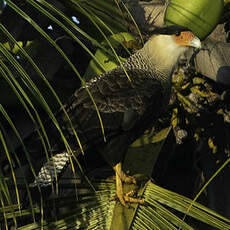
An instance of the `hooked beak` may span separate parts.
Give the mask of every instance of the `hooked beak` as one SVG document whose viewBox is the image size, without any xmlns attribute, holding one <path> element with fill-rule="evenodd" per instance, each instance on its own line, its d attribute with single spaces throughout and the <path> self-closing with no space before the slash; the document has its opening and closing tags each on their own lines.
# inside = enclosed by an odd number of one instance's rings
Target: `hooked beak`
<svg viewBox="0 0 230 230">
<path fill-rule="evenodd" d="M 199 49 L 201 49 L 201 42 L 199 38 L 197 37 L 195 37 L 189 42 L 189 46 Z"/>
</svg>

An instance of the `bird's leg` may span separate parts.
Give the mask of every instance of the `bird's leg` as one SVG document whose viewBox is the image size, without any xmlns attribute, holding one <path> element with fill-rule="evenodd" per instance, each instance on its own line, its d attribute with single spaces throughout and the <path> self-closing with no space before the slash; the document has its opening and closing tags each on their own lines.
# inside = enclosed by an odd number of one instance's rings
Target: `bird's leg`
<svg viewBox="0 0 230 230">
<path fill-rule="evenodd" d="M 123 189 L 122 182 L 128 183 L 132 183 L 136 184 L 136 180 L 134 177 L 128 176 L 123 172 L 121 167 L 121 163 L 117 163 L 113 168 L 116 174 L 116 194 L 118 198 L 123 206 L 127 207 L 127 206 L 126 202 L 137 203 L 143 204 L 144 202 L 144 200 L 142 199 L 137 199 L 130 196 L 132 196 L 134 192 L 132 191 L 131 191 L 126 194 L 124 194 Z"/>
<path fill-rule="evenodd" d="M 122 179 L 121 173 L 122 175 L 121 164 L 119 163 L 113 167 L 115 171 L 116 181 L 116 194 L 118 198 L 123 206 L 127 206 L 124 199 L 123 189 L 122 182 L 121 177 Z"/>
<path fill-rule="evenodd" d="M 122 166 L 120 162 L 117 164 L 116 164 L 113 168 L 116 174 L 116 176 L 118 175 L 122 182 L 129 183 L 137 184 L 136 183 L 136 179 L 134 177 L 126 175 L 122 170 Z"/>
</svg>

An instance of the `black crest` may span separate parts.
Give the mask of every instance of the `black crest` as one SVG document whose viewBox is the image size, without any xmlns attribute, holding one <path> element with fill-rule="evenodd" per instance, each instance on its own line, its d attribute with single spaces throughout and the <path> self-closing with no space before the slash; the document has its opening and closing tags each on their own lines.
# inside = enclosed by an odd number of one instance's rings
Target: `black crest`
<svg viewBox="0 0 230 230">
<path fill-rule="evenodd" d="M 163 34 L 167 35 L 178 34 L 178 35 L 183 31 L 191 31 L 191 30 L 185 27 L 177 25 L 173 25 L 171 26 L 159 27 L 155 28 L 151 31 L 151 35 L 156 34 Z"/>
</svg>

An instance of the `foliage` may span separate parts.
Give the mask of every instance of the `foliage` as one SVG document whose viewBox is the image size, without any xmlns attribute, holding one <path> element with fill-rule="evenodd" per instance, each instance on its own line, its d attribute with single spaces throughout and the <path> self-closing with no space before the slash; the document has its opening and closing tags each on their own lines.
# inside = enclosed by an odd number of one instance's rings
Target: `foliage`
<svg viewBox="0 0 230 230">
<path fill-rule="evenodd" d="M 79 86 L 94 73 L 99 74 L 119 64 L 136 49 L 141 46 L 128 31 L 129 24 L 133 22 L 124 4 L 116 1 L 85 0 L 58 1 L 30 0 L 20 1 L 6 0 L 6 7 L 2 11 L 0 27 L 1 34 L 0 55 L 1 90 L 0 107 L 1 114 L 0 131 L 0 137 L 2 145 L 0 159 L 0 221 L 2 229 L 8 229 L 12 226 L 23 229 L 116 229 L 118 221 L 121 228 L 126 229 L 194 229 L 178 216 L 176 210 L 220 229 L 229 229 L 229 220 L 195 202 L 191 207 L 191 200 L 162 188 L 147 180 L 139 179 L 143 182 L 140 188 L 127 185 L 127 190 L 133 189 L 138 190 L 137 195 L 145 198 L 147 205 L 143 206 L 136 205 L 127 210 L 113 200 L 115 185 L 109 181 L 89 179 L 81 166 L 87 159 L 87 153 L 83 160 L 76 158 L 60 127 L 56 117 L 56 111 L 62 110 L 66 113 L 67 121 L 72 125 L 71 121 L 65 111 L 64 103 L 74 91 Z M 203 82 L 193 82 L 184 80 L 174 82 L 174 91 L 177 99 L 171 105 L 174 114 L 169 113 L 159 121 L 155 129 L 148 131 L 130 147 L 124 166 L 132 174 L 141 173 L 150 177 L 158 157 L 172 129 L 170 125 L 174 128 L 186 123 L 193 128 L 191 135 L 198 141 L 207 134 L 207 143 L 212 151 L 217 151 L 212 137 L 201 128 L 192 117 L 193 110 L 187 111 L 187 107 L 193 108 L 191 100 L 187 99 L 191 92 L 198 92 L 201 98 L 208 98 L 212 94 L 211 90 L 207 95 L 199 89 L 203 87 Z M 32 188 L 31 184 L 44 161 L 50 162 L 53 153 L 50 149 L 49 139 L 44 126 L 47 116 L 53 122 L 64 141 L 66 149 L 70 157 L 70 166 L 61 180 L 56 174 L 56 180 L 53 186 L 42 188 L 38 187 Z M 42 141 L 42 152 L 37 155 L 27 147 L 24 139 L 35 127 Z M 76 142 L 83 148 L 75 131 Z M 223 111 L 218 110 L 214 112 L 225 116 Z M 21 152 L 14 151 L 21 145 Z M 73 16 L 79 20 L 80 24 L 74 21 Z M 20 115 L 16 114 L 15 110 L 20 111 Z M 103 121 L 101 121 L 102 130 L 103 134 Z M 142 166 L 138 162 L 142 162 Z"/>
</svg>

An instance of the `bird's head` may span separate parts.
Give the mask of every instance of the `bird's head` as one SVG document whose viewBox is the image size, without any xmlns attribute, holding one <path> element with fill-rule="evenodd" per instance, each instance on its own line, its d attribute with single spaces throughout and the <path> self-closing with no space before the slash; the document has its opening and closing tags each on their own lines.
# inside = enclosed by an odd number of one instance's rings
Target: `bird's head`
<svg viewBox="0 0 230 230">
<path fill-rule="evenodd" d="M 190 31 L 180 31 L 173 34 L 172 33 L 172 37 L 175 43 L 176 44 L 180 47 L 192 47 L 200 49 L 201 47 L 201 43 L 198 37 L 197 37 Z"/>
<path fill-rule="evenodd" d="M 176 25 L 173 26 L 163 27 L 161 27 L 157 28 L 152 31 L 153 37 L 157 37 L 163 40 L 167 41 L 168 40 L 170 44 L 171 42 L 180 47 L 192 47 L 200 49 L 201 48 L 201 44 L 200 39 L 193 34 L 188 28 Z M 170 38 L 172 39 L 170 43 Z"/>
<path fill-rule="evenodd" d="M 175 26 L 163 28 L 159 31 L 159 30 L 149 39 L 145 45 L 145 52 L 147 52 L 149 57 L 153 62 L 153 64 L 158 63 L 159 68 L 162 72 L 163 69 L 172 69 L 175 65 L 182 54 L 191 47 L 197 48 L 201 48 L 201 43 L 198 37 L 197 37 L 190 31 L 186 28 Z"/>
</svg>

